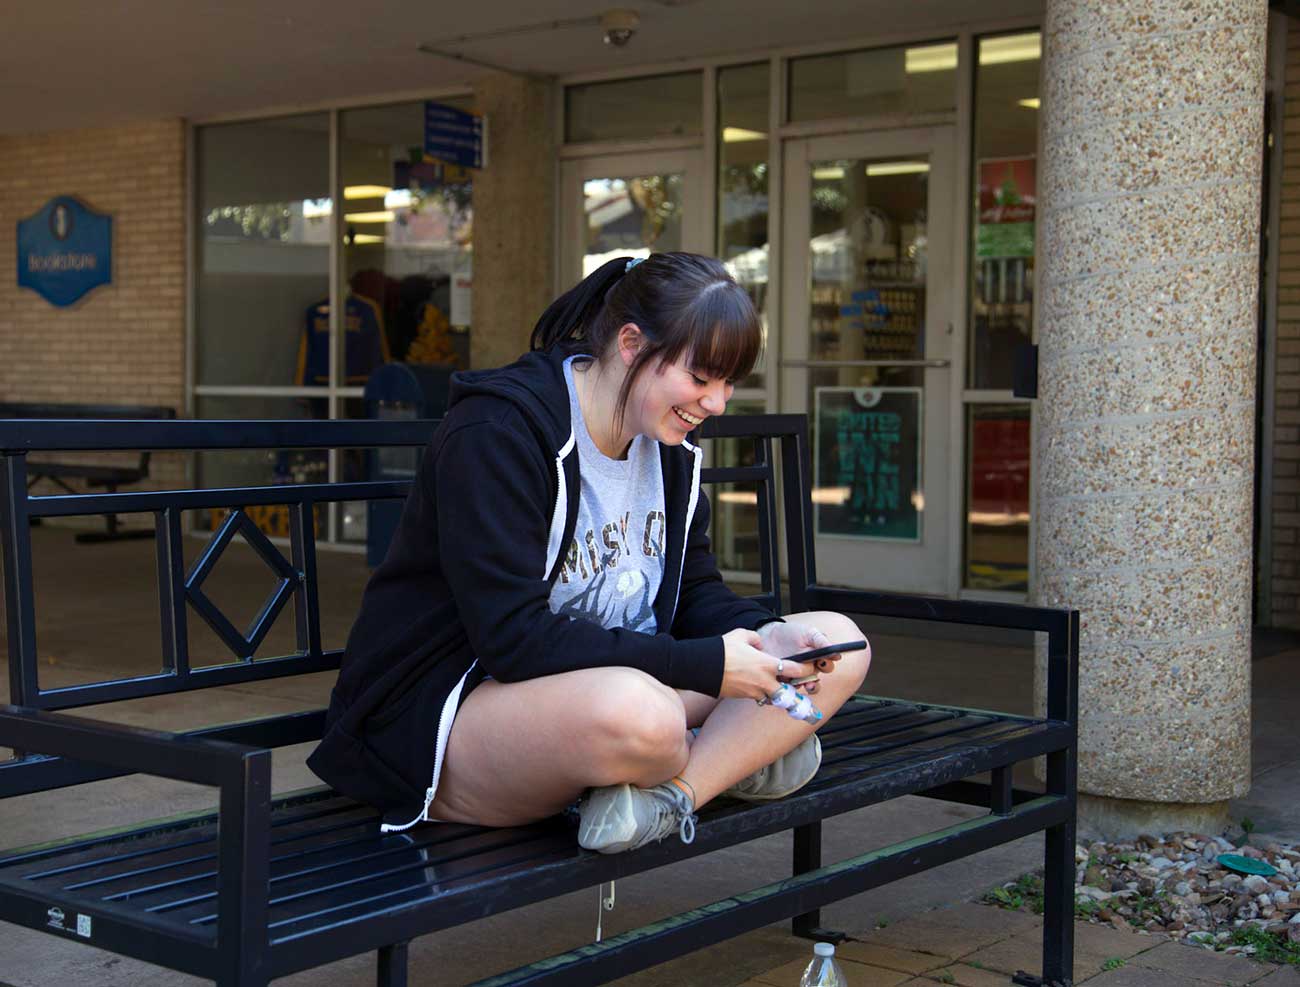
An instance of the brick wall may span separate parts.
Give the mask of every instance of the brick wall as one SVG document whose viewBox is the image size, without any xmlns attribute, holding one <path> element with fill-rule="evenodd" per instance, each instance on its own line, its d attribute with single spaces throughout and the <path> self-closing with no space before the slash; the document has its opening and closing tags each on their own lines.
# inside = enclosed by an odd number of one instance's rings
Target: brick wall
<svg viewBox="0 0 1300 987">
<path fill-rule="evenodd" d="M 185 324 L 185 250 L 184 233 L 185 131 L 182 120 L 168 120 L 111 128 L 0 138 L 0 400 L 167 404 L 183 415 Z M 97 211 L 113 216 L 113 283 L 94 290 L 72 306 L 58 309 L 31 290 L 17 287 L 15 223 L 39 210 L 52 196 L 75 195 Z M 155 457 L 154 479 L 165 482 L 179 481 L 183 474 L 179 456 Z"/>
</svg>

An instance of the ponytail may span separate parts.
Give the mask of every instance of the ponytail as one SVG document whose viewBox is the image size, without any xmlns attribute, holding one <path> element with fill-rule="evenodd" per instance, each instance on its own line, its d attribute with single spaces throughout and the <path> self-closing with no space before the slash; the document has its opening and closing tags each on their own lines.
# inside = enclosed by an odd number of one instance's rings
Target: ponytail
<svg viewBox="0 0 1300 987">
<path fill-rule="evenodd" d="M 587 329 L 595 320 L 604 304 L 607 294 L 628 269 L 629 256 L 608 261 L 567 292 L 559 297 L 545 310 L 532 331 L 530 349 L 535 350 L 546 350 L 560 344 L 587 338 Z"/>
</svg>

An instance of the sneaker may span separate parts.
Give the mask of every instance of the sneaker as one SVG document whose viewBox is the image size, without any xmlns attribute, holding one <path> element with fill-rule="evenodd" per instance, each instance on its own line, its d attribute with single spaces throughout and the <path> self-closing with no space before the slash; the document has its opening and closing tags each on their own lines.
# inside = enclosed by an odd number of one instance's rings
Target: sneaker
<svg viewBox="0 0 1300 987">
<path fill-rule="evenodd" d="M 677 831 L 684 843 L 692 843 L 695 833 L 694 803 L 688 793 L 671 781 L 646 789 L 624 784 L 592 789 L 579 805 L 579 844 L 584 848 L 605 853 L 616 853 L 641 847 L 651 842 L 656 842 Z"/>
<path fill-rule="evenodd" d="M 804 787 L 816 774 L 821 764 L 822 752 L 818 735 L 814 732 L 799 745 L 773 763 L 760 768 L 723 793 L 727 796 L 747 802 L 764 801 L 782 798 Z"/>
</svg>

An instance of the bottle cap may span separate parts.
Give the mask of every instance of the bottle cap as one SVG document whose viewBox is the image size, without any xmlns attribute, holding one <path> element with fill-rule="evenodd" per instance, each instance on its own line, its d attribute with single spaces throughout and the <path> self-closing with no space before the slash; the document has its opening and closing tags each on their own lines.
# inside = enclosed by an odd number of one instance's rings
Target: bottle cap
<svg viewBox="0 0 1300 987">
<path fill-rule="evenodd" d="M 814 952 L 817 957 L 829 957 L 833 956 L 835 952 L 835 948 L 832 943 L 824 942 L 817 942 L 814 947 Z"/>
</svg>

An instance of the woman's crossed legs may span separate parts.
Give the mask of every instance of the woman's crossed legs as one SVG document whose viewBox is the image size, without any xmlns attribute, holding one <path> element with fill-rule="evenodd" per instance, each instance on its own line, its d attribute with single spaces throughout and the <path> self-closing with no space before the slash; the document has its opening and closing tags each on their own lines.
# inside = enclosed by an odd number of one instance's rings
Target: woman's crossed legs
<svg viewBox="0 0 1300 987">
<path fill-rule="evenodd" d="M 758 769 L 773 762 L 799 745 L 815 728 L 772 706 L 760 706 L 750 699 L 719 699 L 671 689 L 639 670 L 615 667 L 582 670 L 514 683 L 485 681 L 468 696 L 453 725 L 437 795 L 429 810 L 429 818 L 494 826 L 522 825 L 562 812 L 588 788 L 628 783 L 645 789 L 679 776 L 693 790 L 696 809 Z M 870 649 L 845 653 L 821 679 L 813 699 L 827 721 L 860 686 L 872 660 Z M 818 627 L 833 643 L 863 637 L 852 621 L 836 613 L 817 612 L 789 616 L 788 620 Z M 701 727 L 693 741 L 687 729 Z"/>
</svg>

